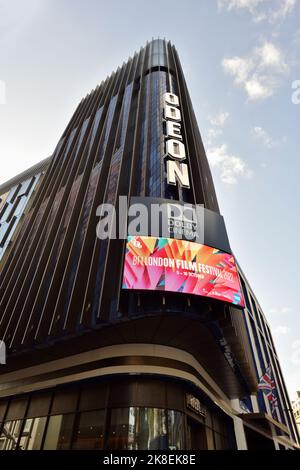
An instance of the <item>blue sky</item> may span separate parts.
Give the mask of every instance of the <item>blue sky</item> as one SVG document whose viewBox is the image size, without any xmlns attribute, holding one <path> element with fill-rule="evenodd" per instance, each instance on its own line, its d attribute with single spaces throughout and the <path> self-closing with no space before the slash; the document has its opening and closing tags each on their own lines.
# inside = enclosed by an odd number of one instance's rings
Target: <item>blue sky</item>
<svg viewBox="0 0 300 470">
<path fill-rule="evenodd" d="M 166 37 L 175 44 L 179 52 L 201 132 L 211 165 L 221 210 L 225 218 L 232 247 L 271 325 L 291 398 L 300 387 L 300 303 L 298 294 L 300 257 L 299 238 L 300 106 L 292 103 L 292 83 L 300 78 L 300 0 L 153 0 L 149 1 L 125 0 L 0 0 L 0 180 L 0 184 L 17 173 L 51 154 L 80 99 L 151 37 Z"/>
</svg>

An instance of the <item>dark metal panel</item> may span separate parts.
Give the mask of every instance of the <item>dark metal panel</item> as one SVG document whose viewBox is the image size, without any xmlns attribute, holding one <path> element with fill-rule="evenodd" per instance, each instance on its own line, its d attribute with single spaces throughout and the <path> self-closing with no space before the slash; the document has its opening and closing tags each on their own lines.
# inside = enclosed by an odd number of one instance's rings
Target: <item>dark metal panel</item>
<svg viewBox="0 0 300 470">
<path fill-rule="evenodd" d="M 28 398 L 17 398 L 13 400 L 10 403 L 6 417 L 6 421 L 8 421 L 18 419 L 23 419 L 25 415 L 28 403 Z"/>
<path fill-rule="evenodd" d="M 112 122 L 106 124 L 111 127 L 107 129 L 105 139 L 103 143 L 103 154 L 101 167 L 99 168 L 98 181 L 96 186 L 96 190 L 91 208 L 89 224 L 86 236 L 85 244 L 83 246 L 81 261 L 82 263 L 82 269 L 78 269 L 74 286 L 66 317 L 64 323 L 64 328 L 69 328 L 72 330 L 76 325 L 76 319 L 78 323 L 82 307 L 83 309 L 86 304 L 84 297 L 85 289 L 81 289 L 81 285 L 88 286 L 88 270 L 93 263 L 93 261 L 87 264 L 90 254 L 90 248 L 94 245 L 96 238 L 96 209 L 98 205 L 103 200 L 105 185 L 101 185 L 101 179 L 105 178 L 109 169 L 112 151 L 114 145 L 116 132 L 116 123 L 118 122 L 121 109 L 121 103 L 122 95 L 118 91 L 122 85 L 126 69 L 124 65 L 117 76 L 117 80 L 114 85 L 112 96 L 116 97 L 116 104 L 112 118 Z M 76 318 L 71 314 L 76 308 Z M 74 288 L 78 282 L 79 289 Z"/>
<path fill-rule="evenodd" d="M 117 299 L 120 287 L 120 283 L 122 267 L 121 261 L 123 252 L 123 244 L 121 240 L 109 240 L 107 246 L 104 270 L 105 275 L 102 282 L 99 305 L 97 316 L 102 321 L 108 320 L 110 315 L 111 307 L 111 302 L 115 299 L 115 306 L 117 306 Z M 130 182 L 133 152 L 133 146 L 135 131 L 137 124 L 137 109 L 138 95 L 140 95 L 140 84 L 138 83 L 132 90 L 129 105 L 128 119 L 126 125 L 126 133 L 123 150 L 120 159 L 118 177 L 116 187 L 116 192 L 113 199 L 114 206 L 117 207 L 117 200 L 119 195 L 127 195 Z M 138 62 L 132 63 L 133 77 L 136 77 L 138 69 Z M 118 281 L 115 283 L 111 283 L 112 276 L 115 276 Z"/>
<path fill-rule="evenodd" d="M 95 236 L 95 213 L 98 202 L 102 200 L 103 189 L 103 185 L 101 184 L 102 170 L 107 164 L 104 160 L 108 157 L 104 155 L 100 167 L 98 162 L 97 164 L 99 152 L 102 152 L 103 145 L 106 145 L 106 141 L 108 141 L 109 135 L 106 128 L 109 115 L 107 115 L 106 120 L 100 132 L 99 142 L 96 148 L 94 166 L 91 176 L 90 183 L 96 179 L 96 184 L 94 184 L 94 190 L 92 185 L 90 191 L 94 191 L 90 208 L 86 231 L 84 236 L 74 279 L 72 291 L 70 297 L 70 302 L 68 302 L 68 310 L 71 315 L 75 308 L 77 312 L 77 317 L 79 320 L 81 308 L 83 301 L 84 289 L 81 287 L 86 284 L 87 280 L 88 270 L 90 266 L 90 251 L 91 241 Z M 108 86 L 110 90 L 103 104 L 107 108 L 113 94 L 117 81 L 118 75 L 116 74 Z M 113 109 L 113 119 L 116 119 L 116 108 Z M 111 128 L 107 130 L 111 133 Z M 63 292 L 61 291 L 61 296 L 63 296 Z M 57 304 L 57 308 L 59 308 L 59 304 Z M 68 313 L 66 319 L 69 315 Z"/>
<path fill-rule="evenodd" d="M 145 184 L 146 179 L 144 178 L 137 172 L 139 160 L 137 160 L 145 155 L 141 155 L 141 137 L 142 119 L 147 115 L 146 111 L 149 106 L 149 89 L 150 85 L 148 79 L 146 79 L 144 73 L 145 69 L 145 65 L 149 59 L 149 44 L 144 49 L 140 51 L 140 57 L 135 79 L 139 81 L 139 88 L 137 100 L 136 122 L 134 128 L 134 133 L 132 145 L 132 161 L 129 178 L 128 189 L 128 197 L 136 193 L 137 182 L 138 178 L 142 178 Z M 117 300 L 116 303 L 116 308 L 119 312 L 122 277 L 123 262 L 119 264 L 120 273 L 116 293 Z M 125 250 L 126 240 L 120 241 L 119 248 L 119 259 L 122 258 Z M 145 190 L 145 185 L 143 185 L 143 193 Z M 142 172 L 144 169 L 142 165 Z M 146 110 L 144 107 L 146 104 Z"/>
<path fill-rule="evenodd" d="M 52 395 L 49 391 L 45 393 L 40 393 L 36 395 L 33 396 L 30 401 L 28 411 L 26 415 L 26 418 L 30 418 L 47 416 L 49 414 L 51 402 L 52 400 Z"/>
<path fill-rule="evenodd" d="M 88 228 L 88 226 L 83 237 L 81 246 L 75 246 L 79 244 L 78 238 L 81 230 L 82 230 L 81 223 L 86 206 L 86 202 L 90 196 L 91 191 L 95 190 L 99 184 L 94 185 L 92 183 L 99 172 L 95 173 L 95 162 L 97 157 L 98 141 L 102 142 L 106 128 L 105 127 L 105 117 L 107 121 L 108 116 L 104 113 L 99 124 L 97 133 L 93 147 L 91 151 L 91 160 L 92 166 L 90 170 L 90 173 L 86 172 L 89 179 L 88 183 L 86 185 L 86 193 L 82 199 L 81 213 L 78 218 L 78 223 L 76 228 L 72 246 L 70 250 L 69 258 L 65 269 L 64 274 L 56 304 L 50 329 L 50 334 L 55 331 L 59 332 L 63 322 L 65 321 L 62 314 L 64 308 L 67 309 L 67 305 L 66 292 L 68 295 L 68 286 L 70 281 L 71 269 L 74 262 L 75 250 L 80 251 L 76 258 L 78 257 L 78 261 L 73 281 L 73 287 L 69 297 L 72 298 L 72 292 L 76 294 L 76 275 L 78 275 L 78 269 L 81 259 L 86 265 L 87 260 L 86 257 L 80 257 L 86 244 Z M 107 95 L 105 99 L 99 105 L 107 109 L 107 105 L 110 97 L 109 89 L 112 91 L 113 82 L 108 84 Z M 91 208 L 89 215 L 89 221 L 93 214 Z M 77 302 L 77 307 L 79 307 L 79 303 Z M 57 323 L 56 319 L 61 321 Z M 82 290 L 78 289 L 78 293 Z M 61 318 L 57 318 L 60 314 Z"/>
</svg>

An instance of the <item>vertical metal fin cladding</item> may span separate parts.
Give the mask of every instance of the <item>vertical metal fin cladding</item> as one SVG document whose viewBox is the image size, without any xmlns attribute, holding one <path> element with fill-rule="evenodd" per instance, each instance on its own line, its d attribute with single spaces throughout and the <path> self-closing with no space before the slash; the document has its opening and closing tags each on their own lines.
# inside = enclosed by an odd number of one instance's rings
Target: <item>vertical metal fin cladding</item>
<svg viewBox="0 0 300 470">
<path fill-rule="evenodd" d="M 81 149 L 82 144 L 81 133 L 81 127 L 85 116 L 83 112 L 80 124 L 77 128 L 76 138 L 73 142 L 71 157 L 68 162 L 68 174 L 65 173 L 62 180 L 61 197 L 55 214 L 51 222 L 47 233 L 47 224 L 43 229 L 34 254 L 27 264 L 27 271 L 23 279 L 22 286 L 17 296 L 9 302 L 8 307 L 12 306 L 9 320 L 7 322 L 4 334 L 5 340 L 14 347 L 18 333 L 21 332 L 24 326 L 28 321 L 28 314 L 31 310 L 34 299 L 42 278 L 45 273 L 47 262 L 55 245 L 57 231 L 61 221 L 75 174 L 77 159 L 77 154 Z M 86 102 L 85 108 L 88 113 L 91 100 L 91 95 Z M 76 149 L 75 142 L 78 148 Z"/>
<path fill-rule="evenodd" d="M 54 152 L 50 166 L 35 199 L 35 203 L 26 218 L 27 222 L 21 231 L 0 278 L 0 335 L 13 350 L 32 347 L 36 342 L 42 343 L 48 338 L 56 339 L 84 328 L 92 328 L 100 322 L 110 322 L 110 316 L 117 308 L 121 284 L 121 260 L 124 248 L 124 241 L 101 241 L 96 238 L 96 208 L 103 202 L 116 202 L 119 195 L 135 196 L 154 193 L 162 197 L 171 197 L 190 202 L 203 203 L 209 208 L 217 210 L 217 203 L 208 165 L 177 53 L 171 43 L 164 40 L 153 40 L 108 77 L 79 103 Z M 177 93 L 180 99 L 182 116 L 182 131 L 185 142 L 191 179 L 191 190 L 176 188 L 166 193 L 162 105 L 163 93 L 167 91 Z M 206 188 L 204 174 L 209 183 Z M 155 80 L 156 86 L 154 91 L 152 84 Z"/>
<path fill-rule="evenodd" d="M 23 337 L 23 341 L 27 341 L 33 333 L 33 327 L 37 321 L 38 327 L 38 331 L 42 327 L 47 334 L 47 326 L 49 321 L 53 323 L 55 316 L 55 308 L 56 296 L 61 287 L 64 270 L 69 256 L 72 251 L 71 246 L 72 238 L 78 219 L 81 206 L 81 200 L 83 196 L 91 167 L 90 156 L 88 150 L 89 144 L 93 131 L 93 121 L 101 98 L 101 94 L 98 90 L 95 94 L 95 98 L 91 104 L 90 113 L 91 117 L 82 144 L 83 147 L 80 160 L 77 167 L 75 179 L 66 204 L 62 218 L 65 228 L 61 230 L 65 236 L 61 236 L 61 231 L 57 232 L 56 236 L 48 262 L 48 266 L 54 265 L 53 260 L 57 261 L 51 273 L 50 287 L 46 293 L 45 288 L 49 282 L 49 277 L 45 276 L 49 269 L 45 269 L 32 310 L 31 316 Z M 51 318 L 45 312 L 54 312 Z M 73 211 L 69 214 L 69 208 L 72 203 Z M 41 312 L 40 305 L 44 300 L 44 306 Z"/>
</svg>

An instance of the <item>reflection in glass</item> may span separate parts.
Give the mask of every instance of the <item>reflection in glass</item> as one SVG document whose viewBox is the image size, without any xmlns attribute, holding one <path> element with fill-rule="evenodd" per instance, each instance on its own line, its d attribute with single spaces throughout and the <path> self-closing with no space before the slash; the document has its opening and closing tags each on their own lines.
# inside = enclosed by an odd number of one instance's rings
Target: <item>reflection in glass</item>
<svg viewBox="0 0 300 470">
<path fill-rule="evenodd" d="M 3 450 L 15 450 L 17 449 L 18 441 L 19 438 L 22 425 L 22 420 L 17 420 L 13 421 L 10 421 L 5 423 L 0 437 L 0 449 Z"/>
<path fill-rule="evenodd" d="M 45 416 L 40 418 L 30 419 L 26 419 L 19 445 L 20 450 L 39 450 L 41 447 L 42 440 L 47 418 Z"/>
<path fill-rule="evenodd" d="M 183 418 L 182 413 L 172 410 L 168 410 L 168 427 L 169 449 L 172 450 L 179 450 L 184 448 L 184 435 Z"/>
<path fill-rule="evenodd" d="M 68 415 L 61 415 L 51 416 L 49 420 L 44 446 L 44 450 L 68 450 L 70 447 L 74 421 L 74 417 L 73 413 Z"/>
<path fill-rule="evenodd" d="M 181 413 L 175 411 L 155 408 L 132 408 L 116 409 L 112 410 L 111 415 L 111 423 L 109 433 L 108 448 L 114 450 L 174 450 L 183 448 L 183 418 Z M 167 427 L 169 423 L 169 436 Z"/>
<path fill-rule="evenodd" d="M 154 450 L 159 449 L 165 450 L 168 449 L 167 435 L 166 420 L 166 410 L 162 409 L 152 408 L 144 408 L 146 409 L 141 409 L 142 413 L 139 413 L 139 422 L 141 427 L 148 428 L 148 437 L 147 442 L 142 442 L 139 444 L 147 446 L 145 448 L 146 449 Z"/>
<path fill-rule="evenodd" d="M 76 431 L 73 445 L 71 449 L 80 450 L 97 450 L 103 448 L 104 430 L 104 418 L 105 414 L 103 409 L 98 411 L 93 411 L 81 413 L 79 420 L 78 427 Z"/>
<path fill-rule="evenodd" d="M 124 450 L 129 448 L 128 446 L 129 424 L 128 407 L 123 409 L 113 409 L 111 412 L 111 420 L 109 432 L 109 443 L 108 448 L 112 450 Z"/>
<path fill-rule="evenodd" d="M 110 413 L 110 423 L 106 429 L 106 415 L 105 410 L 88 411 L 76 414 L 55 415 L 48 417 L 42 417 L 6 422 L 3 428 L 0 438 L 0 450 L 38 450 L 42 448 L 46 450 L 100 450 L 107 446 L 110 450 L 180 450 L 184 448 L 184 435 L 183 414 L 177 411 L 157 408 L 131 407 L 112 409 Z M 107 436 L 106 446 L 104 443 L 106 432 Z"/>
</svg>

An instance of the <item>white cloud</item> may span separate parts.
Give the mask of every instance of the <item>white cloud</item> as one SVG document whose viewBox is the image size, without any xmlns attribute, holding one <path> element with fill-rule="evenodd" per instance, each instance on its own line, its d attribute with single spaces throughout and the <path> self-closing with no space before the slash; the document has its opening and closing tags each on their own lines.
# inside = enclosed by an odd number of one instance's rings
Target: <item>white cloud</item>
<svg viewBox="0 0 300 470">
<path fill-rule="evenodd" d="M 289 14 L 293 11 L 296 4 L 296 0 L 226 0 L 217 0 L 219 8 L 224 8 L 228 11 L 237 10 L 245 10 L 251 15 L 254 22 L 258 23 L 262 21 L 267 20 L 271 23 L 284 20 Z"/>
<path fill-rule="evenodd" d="M 229 154 L 227 144 L 217 145 L 215 142 L 218 137 L 223 134 L 223 128 L 230 115 L 229 112 L 224 111 L 220 111 L 217 115 L 208 119 L 212 127 L 206 132 L 207 140 L 206 142 L 208 146 L 207 155 L 210 165 L 218 169 L 220 174 L 220 178 L 224 183 L 233 185 L 237 183 L 240 177 L 252 177 L 252 171 L 247 166 L 246 162 L 242 160 L 239 156 Z"/>
<path fill-rule="evenodd" d="M 252 131 L 254 136 L 263 143 L 263 144 L 266 148 L 270 149 L 276 146 L 278 144 L 277 143 L 268 133 L 268 132 L 261 127 L 257 126 L 255 126 Z"/>
<path fill-rule="evenodd" d="M 210 123 L 212 126 L 223 127 L 225 123 L 229 117 L 229 112 L 226 112 L 220 111 L 216 116 L 212 117 L 209 119 Z"/>
<path fill-rule="evenodd" d="M 296 0 L 282 0 L 277 10 L 273 11 L 271 15 L 271 21 L 275 22 L 279 20 L 283 20 L 288 15 L 292 12 L 296 4 Z"/>
<path fill-rule="evenodd" d="M 263 144 L 267 149 L 271 149 L 277 147 L 282 144 L 286 143 L 286 137 L 280 138 L 282 139 L 275 139 L 271 136 L 269 134 L 266 130 L 259 126 L 255 126 L 252 130 L 252 133 L 255 138 L 263 143 Z"/>
<path fill-rule="evenodd" d="M 272 96 L 273 92 L 273 87 L 263 82 L 265 81 L 263 77 L 261 77 L 254 75 L 254 76 L 245 82 L 244 86 L 250 100 L 257 100 L 266 98 Z"/>
<path fill-rule="evenodd" d="M 273 95 L 276 90 L 279 86 L 282 78 L 282 75 L 288 71 L 288 67 L 284 53 L 274 44 L 266 41 L 260 46 L 253 49 L 249 55 L 242 57 L 237 56 L 230 58 L 224 58 L 222 64 L 224 71 L 232 76 L 236 85 L 242 87 L 250 100 L 255 100 L 264 99 Z"/>
<path fill-rule="evenodd" d="M 220 173 L 221 180 L 225 183 L 233 185 L 237 183 L 240 177 L 248 178 L 252 176 L 252 171 L 248 167 L 245 161 L 244 161 L 238 156 L 229 154 L 228 151 L 227 144 L 223 144 L 223 145 L 215 147 L 208 148 L 207 155 L 210 165 L 215 168 L 219 169 Z"/>
<path fill-rule="evenodd" d="M 235 9 L 245 9 L 249 11 L 250 13 L 254 13 L 259 4 L 261 4 L 265 2 L 265 0 L 218 0 L 218 4 L 220 8 L 224 7 L 229 11 Z"/>
<path fill-rule="evenodd" d="M 269 42 L 265 42 L 261 47 L 256 48 L 256 53 L 259 58 L 261 62 L 260 65 L 264 67 L 277 67 L 281 70 L 285 70 L 287 67 L 282 53 L 279 48 L 278 48 L 273 44 Z"/>
<path fill-rule="evenodd" d="M 210 128 L 206 133 L 206 140 L 208 145 L 210 145 L 215 141 L 217 137 L 221 136 L 223 134 L 223 130 L 218 128 L 219 129 L 214 128 Z"/>
<path fill-rule="evenodd" d="M 283 336 L 289 333 L 290 329 L 288 326 L 280 325 L 278 325 L 278 326 L 272 329 L 272 333 L 274 337 L 279 338 L 277 337 Z"/>
<path fill-rule="evenodd" d="M 222 64 L 225 71 L 234 76 L 235 82 L 238 84 L 242 84 L 246 82 L 250 74 L 254 67 L 254 64 L 251 57 L 245 58 L 240 57 L 236 56 L 237 57 L 227 58 L 223 59 Z"/>
<path fill-rule="evenodd" d="M 209 122 L 212 127 L 207 130 L 206 133 L 206 142 L 208 146 L 212 146 L 215 141 L 219 137 L 223 134 L 223 128 L 230 115 L 229 112 L 221 111 L 220 110 L 218 114 L 214 116 L 210 116 L 208 119 Z"/>
</svg>

